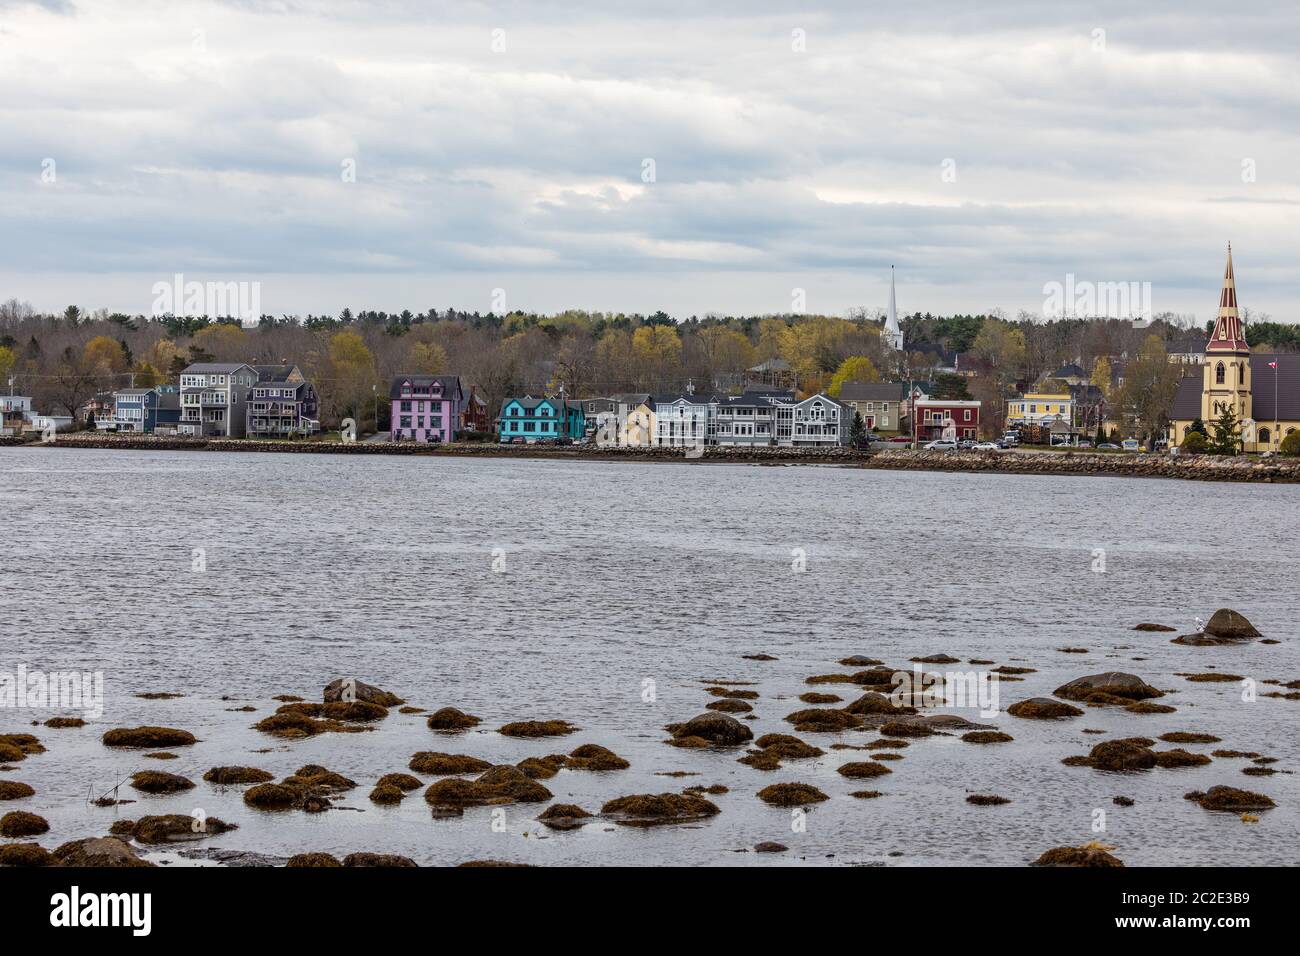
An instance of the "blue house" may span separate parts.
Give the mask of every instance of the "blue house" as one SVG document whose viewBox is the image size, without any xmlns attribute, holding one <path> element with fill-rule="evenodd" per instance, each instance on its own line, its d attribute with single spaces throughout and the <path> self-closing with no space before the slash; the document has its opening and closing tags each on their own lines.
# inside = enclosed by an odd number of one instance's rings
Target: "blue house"
<svg viewBox="0 0 1300 956">
<path fill-rule="evenodd" d="M 585 431 L 585 417 L 581 401 L 565 401 L 552 397 L 536 399 L 529 396 L 507 399 L 503 404 L 501 414 L 497 420 L 500 443 L 511 443 L 519 437 L 526 443 L 562 438 L 575 439 L 582 437 Z"/>
<path fill-rule="evenodd" d="M 178 426 L 181 414 L 179 388 L 170 384 L 147 389 L 126 389 L 114 393 L 113 427 L 119 432 L 153 433 L 161 428 L 165 431 L 173 430 Z"/>
</svg>

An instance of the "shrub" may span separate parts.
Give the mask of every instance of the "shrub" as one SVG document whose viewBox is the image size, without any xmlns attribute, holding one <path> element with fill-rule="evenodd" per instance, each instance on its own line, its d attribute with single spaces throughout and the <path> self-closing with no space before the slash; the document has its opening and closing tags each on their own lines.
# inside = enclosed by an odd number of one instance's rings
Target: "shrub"
<svg viewBox="0 0 1300 956">
<path fill-rule="evenodd" d="M 1300 430 L 1289 434 L 1283 439 L 1280 445 L 1280 450 L 1282 454 L 1292 456 L 1300 456 Z"/>
<path fill-rule="evenodd" d="M 1181 445 L 1182 450 L 1187 453 L 1196 454 L 1205 453 L 1209 443 L 1207 438 L 1203 433 L 1192 431 L 1186 435 Z"/>
</svg>

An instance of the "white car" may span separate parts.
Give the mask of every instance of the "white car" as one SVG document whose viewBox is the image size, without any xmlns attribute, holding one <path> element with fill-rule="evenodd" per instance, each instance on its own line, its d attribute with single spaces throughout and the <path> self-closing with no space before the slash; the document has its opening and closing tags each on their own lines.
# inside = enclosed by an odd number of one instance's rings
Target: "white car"
<svg viewBox="0 0 1300 956">
<path fill-rule="evenodd" d="M 953 440 L 945 439 L 931 441 L 922 447 L 927 450 L 953 451 L 957 449 L 957 442 Z"/>
<path fill-rule="evenodd" d="M 973 447 L 973 451 L 984 451 L 997 452 L 1001 450 L 1001 448 L 997 443 L 989 441 L 977 443 Z"/>
</svg>

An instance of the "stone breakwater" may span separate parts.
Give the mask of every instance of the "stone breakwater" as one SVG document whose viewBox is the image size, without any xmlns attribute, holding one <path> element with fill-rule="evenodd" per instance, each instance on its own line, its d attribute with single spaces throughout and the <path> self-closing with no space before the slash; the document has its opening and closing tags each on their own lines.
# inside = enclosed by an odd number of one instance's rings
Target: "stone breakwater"
<svg viewBox="0 0 1300 956">
<path fill-rule="evenodd" d="M 1049 475 L 1083 475 L 1178 478 L 1190 480 L 1300 483 L 1300 459 L 1288 458 L 1265 460 L 1252 457 L 1178 456 L 1122 453 L 1054 452 L 1032 453 L 1006 452 L 937 452 L 902 449 L 868 452 L 842 447 L 812 448 L 762 447 L 708 447 L 696 462 L 770 465 L 821 464 L 886 469 Z M 38 447 L 174 451 L 219 451 L 321 454 L 401 455 L 612 461 L 683 461 L 684 449 L 667 447 L 523 446 L 480 443 L 425 444 L 180 438 L 148 436 L 119 436 L 82 433 L 65 436 Z"/>
<path fill-rule="evenodd" d="M 1154 454 L 1122 453 L 1105 454 L 1080 452 L 1034 453 L 992 452 L 978 453 L 891 450 L 872 455 L 865 467 L 873 468 L 1056 475 L 1085 475 L 1174 478 L 1189 480 L 1300 483 L 1300 459 L 1290 458 L 1263 460 L 1251 456 L 1229 457 L 1202 455 L 1174 456 Z"/>
</svg>

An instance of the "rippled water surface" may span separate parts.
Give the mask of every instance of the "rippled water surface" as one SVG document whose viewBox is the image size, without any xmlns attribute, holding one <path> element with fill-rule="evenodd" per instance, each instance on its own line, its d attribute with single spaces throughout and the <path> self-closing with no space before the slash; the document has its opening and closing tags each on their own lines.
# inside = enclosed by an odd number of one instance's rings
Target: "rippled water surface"
<svg viewBox="0 0 1300 956">
<path fill-rule="evenodd" d="M 1023 864 L 1049 847 L 1101 837 L 1126 864 L 1294 864 L 1300 861 L 1298 702 L 1264 697 L 1245 703 L 1238 683 L 1190 683 L 1177 674 L 1215 669 L 1264 681 L 1300 679 L 1295 623 L 1300 487 L 1127 479 L 889 472 L 837 468 L 0 448 L 0 669 L 102 670 L 106 684 L 103 720 L 78 731 L 30 727 L 52 713 L 0 710 L 0 732 L 35 731 L 49 749 L 2 773 L 38 790 L 23 806 L 51 820 L 44 844 L 103 833 L 116 817 L 202 809 L 241 827 L 203 845 L 282 855 L 309 850 L 398 852 L 430 865 L 489 858 L 546 864 Z M 808 687 L 807 676 L 840 671 L 836 659 L 862 653 L 906 669 L 910 658 L 940 653 L 1038 669 L 1001 687 L 1002 707 L 1103 669 L 1129 670 L 1167 691 L 1178 713 L 1144 717 L 1105 707 L 1064 723 L 991 718 L 1015 743 L 977 747 L 952 736 L 913 741 L 885 778 L 845 781 L 834 768 L 864 754 L 828 745 L 870 741 L 875 732 L 804 735 L 828 753 L 766 774 L 735 762 L 736 753 L 668 748 L 662 726 L 703 712 L 706 681 L 755 681 L 755 734 L 791 731 L 782 719 L 810 688 L 855 697 L 845 686 Z M 589 743 L 601 743 L 632 761 L 631 770 L 605 774 L 565 771 L 545 782 L 557 799 L 593 810 L 612 797 L 723 783 L 719 815 L 698 826 L 635 830 L 598 822 L 572 833 L 552 833 L 535 822 L 540 804 L 505 807 L 503 830 L 487 807 L 436 820 L 417 791 L 396 808 L 374 807 L 365 796 L 378 776 L 402 770 L 416 750 L 458 751 L 505 763 Z M 286 692 L 317 701 L 327 680 L 353 674 L 429 709 L 453 705 L 485 718 L 478 731 L 450 738 L 429 732 L 421 716 L 392 713 L 375 732 L 284 742 L 250 729 Z M 1115 775 L 1060 764 L 1104 738 L 1083 728 L 1124 736 L 1203 730 L 1224 739 L 1218 746 L 1276 756 L 1274 776 L 1243 776 L 1244 760 L 1216 759 L 1207 767 Z M 326 814 L 260 813 L 244 807 L 240 788 L 219 789 L 198 780 L 209 766 L 248 763 L 284 776 L 305 763 L 321 763 L 361 784 Z M 1187 630 L 1222 605 L 1238 608 L 1275 644 L 1190 649 L 1130 628 L 1146 620 Z M 166 763 L 102 747 L 103 729 L 141 724 L 185 727 L 202 740 Z M 139 769 L 166 769 L 200 781 L 195 791 L 106 809 L 86 803 Z M 1254 825 L 1188 803 L 1182 794 L 1219 783 L 1265 792 L 1280 804 Z M 799 821 L 754 797 L 763 785 L 787 781 L 813 782 L 831 796 Z M 494 732 L 504 721 L 564 717 L 584 729 L 568 738 L 513 741 Z M 993 808 L 966 804 L 969 792 L 1002 794 L 1013 802 Z M 789 845 L 782 856 L 735 852 L 765 839 Z M 183 698 L 148 702 L 135 693 L 177 691 Z M 871 801 L 847 796 L 868 786 L 885 794 Z M 792 572 L 795 548 L 806 554 L 807 572 Z M 194 549 L 203 549 L 207 570 L 191 571 Z M 1094 573 L 1094 549 L 1104 549 L 1106 573 Z M 779 661 L 743 660 L 761 650 Z"/>
</svg>

